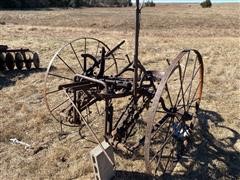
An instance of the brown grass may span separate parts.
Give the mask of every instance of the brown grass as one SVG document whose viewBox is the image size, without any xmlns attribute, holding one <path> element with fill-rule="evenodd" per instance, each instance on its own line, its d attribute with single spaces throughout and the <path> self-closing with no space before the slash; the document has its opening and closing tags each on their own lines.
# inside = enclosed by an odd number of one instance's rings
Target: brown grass
<svg viewBox="0 0 240 180">
<path fill-rule="evenodd" d="M 240 142 L 239 138 L 240 116 L 239 110 L 240 98 L 240 67 L 239 63 L 240 47 L 239 31 L 240 23 L 240 9 L 239 4 L 214 5 L 211 9 L 203 9 L 198 5 L 163 5 L 152 8 L 144 8 L 142 15 L 142 27 L 140 41 L 140 56 L 143 64 L 152 69 L 166 69 L 165 58 L 173 59 L 179 51 L 185 48 L 196 48 L 203 54 L 205 69 L 204 90 L 201 108 L 199 127 L 196 139 L 198 149 L 193 154 L 193 160 L 187 163 L 179 163 L 174 172 L 172 177 L 181 178 L 185 177 L 194 178 L 208 177 L 215 178 L 232 178 L 240 176 L 239 162 Z M 89 154 L 83 154 L 83 144 L 75 132 L 62 141 L 58 140 L 59 125 L 53 120 L 46 109 L 43 97 L 44 69 L 39 71 L 8 72 L 0 74 L 0 179 L 83 179 L 90 178 L 91 168 L 84 166 Z M 45 11 L 0 11 L 0 22 L 5 22 L 5 25 L 0 25 L 0 44 L 6 44 L 11 47 L 26 47 L 39 52 L 41 57 L 41 66 L 46 68 L 55 51 L 65 43 L 76 38 L 85 36 L 98 38 L 105 42 L 112 47 L 123 39 L 127 41 L 125 48 L 132 58 L 134 31 L 134 8 L 84 8 L 75 10 L 71 9 L 66 10 L 56 9 Z M 119 161 L 116 168 L 130 171 L 144 171 L 141 162 Z M 34 149 L 25 150 L 23 146 L 10 144 L 9 139 L 15 137 L 32 145 Z M 70 133 L 73 129 L 67 129 Z M 39 153 L 33 153 L 40 149 Z"/>
</svg>

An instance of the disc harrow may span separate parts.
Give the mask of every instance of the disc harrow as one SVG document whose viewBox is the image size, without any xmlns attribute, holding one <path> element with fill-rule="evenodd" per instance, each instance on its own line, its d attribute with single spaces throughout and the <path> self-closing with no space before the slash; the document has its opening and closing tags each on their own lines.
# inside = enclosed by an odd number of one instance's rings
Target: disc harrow
<svg viewBox="0 0 240 180">
<path fill-rule="evenodd" d="M 141 9 L 139 0 L 136 0 L 136 12 L 135 43 L 134 56 L 132 60 L 123 50 L 125 41 L 122 41 L 111 48 L 99 39 L 83 37 L 68 43 L 58 50 L 52 59 L 48 67 L 45 79 L 45 99 L 47 107 L 51 115 L 62 125 L 78 128 L 80 136 L 84 140 L 87 147 L 91 148 L 103 140 L 107 141 L 114 149 L 116 153 L 127 159 L 133 157 L 144 160 L 142 164 L 149 174 L 158 175 L 170 172 L 175 163 L 179 160 L 186 150 L 194 129 L 194 125 L 202 94 L 203 82 L 203 62 L 201 54 L 196 49 L 186 49 L 180 52 L 173 61 L 168 61 L 168 67 L 164 72 L 145 69 L 138 56 L 139 46 L 140 17 Z M 109 159 L 110 159 L 104 149 L 103 150 Z"/>
<path fill-rule="evenodd" d="M 0 71 L 4 71 L 7 70 L 11 71 L 14 70 L 16 64 L 16 68 L 19 70 L 22 70 L 25 63 L 25 66 L 27 70 L 31 69 L 32 65 L 33 64 L 35 68 L 39 68 L 40 66 L 40 59 L 38 53 L 32 51 L 28 49 L 20 48 L 22 49 L 9 49 L 8 46 L 4 45 L 0 45 Z"/>
</svg>

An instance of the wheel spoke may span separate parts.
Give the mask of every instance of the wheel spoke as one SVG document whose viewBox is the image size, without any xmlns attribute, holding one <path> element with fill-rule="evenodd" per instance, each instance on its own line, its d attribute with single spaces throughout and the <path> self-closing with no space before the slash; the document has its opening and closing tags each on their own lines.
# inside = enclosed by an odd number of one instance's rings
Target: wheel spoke
<svg viewBox="0 0 240 180">
<path fill-rule="evenodd" d="M 195 92 L 194 93 L 193 97 L 190 104 L 192 104 L 194 101 L 194 99 L 198 90 L 199 90 L 199 87 L 201 83 L 201 80 L 198 84 L 198 85 Z M 197 100 L 199 100 L 198 98 Z M 188 109 L 189 111 L 189 108 Z"/>
<path fill-rule="evenodd" d="M 51 94 L 61 91 L 61 89 L 57 89 L 57 90 L 50 91 L 45 94 L 47 95 Z"/>
<path fill-rule="evenodd" d="M 153 161 L 155 157 L 159 154 L 168 142 L 172 136 L 174 132 L 170 133 L 170 135 L 168 136 L 170 128 L 171 128 L 171 124 L 173 124 L 171 122 L 174 121 L 174 117 L 172 120 L 169 124 L 168 128 L 168 132 L 165 137 L 165 141 L 164 142 L 160 148 L 152 158 L 150 161 L 151 163 Z M 178 123 L 177 127 L 178 127 L 180 123 Z"/>
<path fill-rule="evenodd" d="M 57 55 L 57 56 L 69 69 L 73 74 L 76 74 L 74 70 L 59 56 L 61 55 Z"/>
<path fill-rule="evenodd" d="M 187 87 L 185 91 L 184 92 L 184 97 L 185 95 L 187 92 L 187 91 L 190 87 L 193 81 L 197 74 L 200 69 L 201 66 L 199 66 L 193 77 Z M 182 97 L 177 103 L 176 106 L 182 101 Z"/>
<path fill-rule="evenodd" d="M 78 56 L 77 55 L 77 54 L 71 42 L 70 44 L 71 48 L 74 53 L 77 60 L 82 70 L 83 70 L 83 68 Z"/>
<path fill-rule="evenodd" d="M 156 165 L 155 174 L 157 170 L 159 165 L 161 164 L 161 167 L 160 167 L 163 172 L 164 170 L 164 168 L 161 162 L 162 156 L 162 155 L 164 148 L 162 148 L 159 157 L 158 155 L 158 160 Z M 165 141 L 166 141 L 168 136 L 171 125 L 171 123 L 170 121 L 168 128 L 168 130 L 165 136 Z M 172 119 L 171 120 L 172 122 Z"/>
<path fill-rule="evenodd" d="M 180 83 L 180 90 L 182 94 L 183 105 L 184 107 L 184 111 L 186 111 L 185 102 L 184 94 L 183 89 L 183 82 L 182 77 L 181 68 L 179 64 L 179 69 Z M 175 104 L 175 106 L 176 106 L 176 105 Z"/>
<path fill-rule="evenodd" d="M 106 69 L 103 71 L 105 72 L 110 69 L 114 64 L 115 66 L 115 62 L 113 63 Z"/>
<path fill-rule="evenodd" d="M 168 157 L 168 160 L 165 166 L 165 168 L 163 172 L 164 174 L 166 171 L 170 161 L 172 159 L 173 151 L 174 153 L 174 148 L 172 148 Z"/>
<path fill-rule="evenodd" d="M 169 98 L 169 99 L 171 106 L 172 108 L 173 106 L 172 99 L 170 95 L 169 88 L 168 90 L 168 86 L 167 83 L 165 87 Z"/>
<path fill-rule="evenodd" d="M 166 115 L 165 115 L 159 122 L 154 125 L 153 131 L 155 131 L 153 135 L 152 134 L 151 138 L 154 138 L 158 132 L 157 130 L 163 127 L 166 123 L 169 117 L 170 119 L 170 116 Z"/>
<path fill-rule="evenodd" d="M 48 75 L 54 76 L 59 78 L 68 80 L 73 81 L 72 79 L 66 77 L 56 74 L 48 73 Z"/>
<path fill-rule="evenodd" d="M 100 111 L 98 106 L 96 102 L 95 104 L 96 108 L 99 115 L 100 115 Z"/>
<path fill-rule="evenodd" d="M 191 93 L 192 85 L 193 83 L 191 82 L 193 82 L 195 69 L 196 68 L 197 56 L 196 56 L 194 64 L 194 67 L 192 73 L 192 77 L 190 83 L 190 88 L 188 96 L 187 100 L 188 98 L 187 102 L 187 106 L 189 103 Z M 189 109 L 188 106 L 187 108 Z"/>
<path fill-rule="evenodd" d="M 164 142 L 160 148 L 152 158 L 150 161 L 151 163 L 155 158 L 158 154 L 159 154 L 169 141 L 173 134 L 173 131 L 167 138 L 165 142 Z"/>
<path fill-rule="evenodd" d="M 180 69 L 179 73 L 181 85 L 181 88 L 182 88 L 182 84 L 184 80 L 187 66 L 189 58 L 190 52 L 189 50 L 187 57 L 187 58 L 184 69 L 183 76 L 182 75 L 181 70 L 181 66 L 179 62 L 178 63 L 179 71 Z M 176 107 L 178 100 L 181 90 L 181 89 L 180 89 L 178 93 L 178 94 L 175 105 Z"/>
<path fill-rule="evenodd" d="M 69 99 L 66 99 L 66 100 L 62 102 L 56 106 L 52 109 L 51 108 L 50 112 L 56 111 L 55 110 L 67 102 Z M 73 97 L 72 95 L 71 98 Z"/>
<path fill-rule="evenodd" d="M 187 60 L 186 61 L 184 70 L 182 80 L 182 84 L 185 78 L 185 75 L 188 63 L 190 54 L 190 50 L 187 56 Z"/>
<path fill-rule="evenodd" d="M 160 168 L 161 168 L 161 172 L 162 170 L 163 172 L 164 168 L 162 164 L 161 157 L 162 156 L 158 157 L 157 164 L 156 162 L 155 174 L 157 174 L 157 170 Z"/>
<path fill-rule="evenodd" d="M 178 99 L 180 95 L 181 91 L 181 89 L 179 89 L 178 93 L 174 107 L 175 106 L 176 108 L 178 101 Z M 180 84 L 181 82 L 181 75 L 180 77 Z M 179 66 L 179 65 L 178 64 L 178 66 Z M 179 73 L 180 75 L 180 72 Z"/>
</svg>

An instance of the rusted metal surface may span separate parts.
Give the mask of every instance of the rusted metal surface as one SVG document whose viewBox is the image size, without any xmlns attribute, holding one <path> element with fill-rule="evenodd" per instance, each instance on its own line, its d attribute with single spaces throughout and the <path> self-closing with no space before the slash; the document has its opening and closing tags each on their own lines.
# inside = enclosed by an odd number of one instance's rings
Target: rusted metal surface
<svg viewBox="0 0 240 180">
<path fill-rule="evenodd" d="M 52 116 L 63 125 L 74 127 L 79 127 L 79 135 L 86 127 L 99 145 L 100 143 L 99 137 L 103 137 L 119 153 L 127 154 L 129 156 L 140 153 L 140 149 L 144 149 L 144 158 L 147 172 L 151 174 L 159 174 L 167 172 L 170 166 L 172 166 L 175 155 L 179 156 L 177 144 L 186 144 L 189 135 L 180 136 L 178 132 L 184 128 L 183 132 L 191 132 L 190 128 L 191 124 L 194 119 L 194 115 L 198 109 L 202 94 L 203 80 L 203 63 L 201 55 L 197 50 L 191 49 L 184 50 L 172 61 L 167 61 L 169 66 L 164 72 L 148 70 L 142 65 L 138 58 L 139 48 L 140 16 L 142 7 L 138 0 L 136 2 L 136 23 L 134 56 L 132 61 L 127 54 L 119 58 L 119 53 L 124 45 L 125 41 L 121 42 L 112 48 L 109 48 L 106 44 L 99 40 L 94 38 L 79 38 L 63 46 L 53 57 L 48 67 L 45 79 L 45 99 L 47 107 Z M 123 66 L 119 63 L 123 58 L 127 63 Z M 121 105 L 115 102 L 122 99 Z M 100 127 L 91 127 L 92 124 L 96 124 Z M 104 129 L 99 129 L 102 124 Z M 99 133 L 94 131 L 103 131 Z"/>
</svg>

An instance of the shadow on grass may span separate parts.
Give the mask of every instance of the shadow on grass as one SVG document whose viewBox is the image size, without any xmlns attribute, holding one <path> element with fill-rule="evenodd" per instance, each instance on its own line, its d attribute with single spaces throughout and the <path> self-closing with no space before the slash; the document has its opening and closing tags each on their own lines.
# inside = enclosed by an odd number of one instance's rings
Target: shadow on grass
<svg viewBox="0 0 240 180">
<path fill-rule="evenodd" d="M 15 85 L 16 81 L 19 80 L 23 79 L 31 75 L 32 74 L 37 73 L 41 73 L 46 71 L 46 68 L 37 68 L 39 69 L 32 68 L 34 69 L 26 70 L 27 69 L 21 70 L 15 69 L 11 71 L 5 71 L 1 73 L 0 71 L 0 90 L 5 87 L 11 86 Z"/>
<path fill-rule="evenodd" d="M 220 179 L 218 178 L 229 179 L 236 179 L 240 177 L 240 153 L 235 149 L 235 145 L 240 137 L 239 133 L 233 129 L 226 126 L 220 125 L 224 120 L 221 115 L 213 111 L 206 110 L 200 109 L 197 115 L 198 119 L 198 126 L 196 131 L 195 142 L 193 146 L 194 150 L 191 153 L 191 157 L 193 161 L 190 165 L 185 167 L 189 170 L 184 176 L 175 176 L 178 178 L 188 177 L 190 179 L 195 178 Z M 222 135 L 218 134 L 217 137 L 225 137 L 216 139 L 214 136 L 215 134 L 210 132 L 210 126 L 217 129 L 217 132 L 222 133 Z M 184 163 L 181 164 L 184 166 Z"/>
<path fill-rule="evenodd" d="M 239 179 L 240 175 L 240 154 L 236 148 L 235 150 L 235 145 L 240 138 L 240 134 L 233 129 L 226 126 L 220 125 L 224 120 L 221 115 L 213 111 L 206 110 L 200 109 L 197 115 L 198 121 L 198 125 L 196 128 L 192 150 L 189 153 L 189 158 L 191 161 L 182 158 L 179 163 L 188 171 L 177 171 L 173 173 L 164 174 L 160 177 L 154 177 L 143 173 L 124 171 L 117 171 L 114 180 L 123 179 L 129 180 L 154 179 Z M 217 131 L 222 133 L 224 138 L 220 138 L 216 139 L 210 131 L 210 126 L 213 126 L 219 130 Z"/>
<path fill-rule="evenodd" d="M 111 180 L 124 180 L 124 179 L 128 180 L 132 179 L 130 180 L 149 180 L 154 179 L 154 177 L 150 175 L 143 173 L 138 172 L 126 171 L 116 171 L 115 177 Z"/>
</svg>

